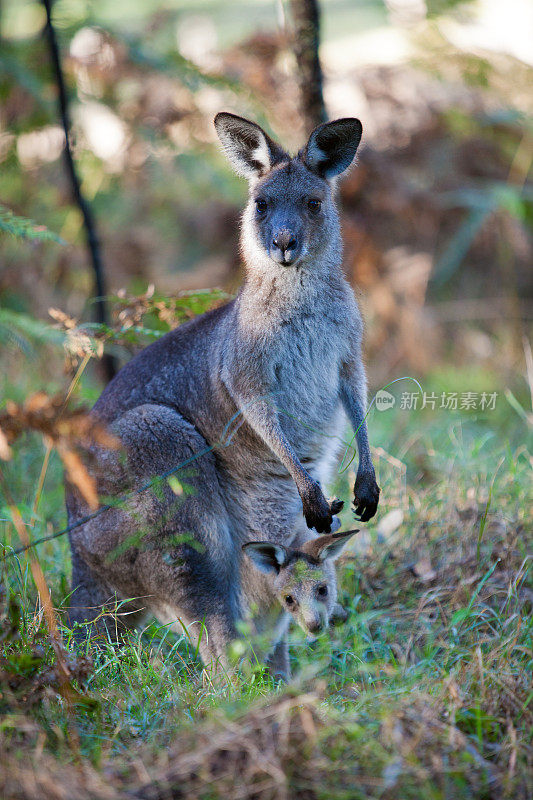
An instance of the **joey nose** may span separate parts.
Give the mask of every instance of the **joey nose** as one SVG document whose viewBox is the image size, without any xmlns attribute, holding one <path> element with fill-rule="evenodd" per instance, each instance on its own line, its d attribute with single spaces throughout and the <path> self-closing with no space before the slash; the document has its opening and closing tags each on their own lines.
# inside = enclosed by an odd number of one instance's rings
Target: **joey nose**
<svg viewBox="0 0 533 800">
<path fill-rule="evenodd" d="M 316 620 L 307 624 L 307 626 L 310 633 L 316 633 L 320 632 L 322 626 L 321 625 L 320 621 Z"/>
</svg>

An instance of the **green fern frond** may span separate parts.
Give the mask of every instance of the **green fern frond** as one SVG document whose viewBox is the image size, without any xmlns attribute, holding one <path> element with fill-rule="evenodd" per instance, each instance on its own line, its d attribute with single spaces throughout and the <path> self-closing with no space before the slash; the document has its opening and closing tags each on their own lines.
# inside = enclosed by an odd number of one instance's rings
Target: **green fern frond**
<svg viewBox="0 0 533 800">
<path fill-rule="evenodd" d="M 27 357 L 34 356 L 35 352 L 34 349 L 27 338 L 12 328 L 1 321 L 0 322 L 0 344 L 7 348 L 19 348 Z"/>
<path fill-rule="evenodd" d="M 18 347 L 29 355 L 32 353 L 31 341 L 62 345 L 65 339 L 65 334 L 61 331 L 42 321 L 34 318 L 27 314 L 0 307 L 0 343 Z"/>
<path fill-rule="evenodd" d="M 41 241 L 53 241 L 62 245 L 66 244 L 64 240 L 54 233 L 48 230 L 44 225 L 40 225 L 26 218 L 14 215 L 12 211 L 4 206 L 0 205 L 0 231 L 10 234 L 18 238 Z"/>
</svg>

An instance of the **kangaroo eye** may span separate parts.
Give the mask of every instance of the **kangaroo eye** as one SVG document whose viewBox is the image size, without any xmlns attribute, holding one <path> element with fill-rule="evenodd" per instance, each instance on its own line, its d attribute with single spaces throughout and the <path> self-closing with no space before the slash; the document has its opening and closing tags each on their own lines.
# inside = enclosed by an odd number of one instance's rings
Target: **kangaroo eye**
<svg viewBox="0 0 533 800">
<path fill-rule="evenodd" d="M 317 213 L 320 211 L 321 207 L 321 201 L 317 199 L 310 199 L 308 202 L 308 209 L 313 213 Z"/>
<path fill-rule="evenodd" d="M 292 595 L 286 595 L 284 599 L 287 606 L 290 607 L 294 606 L 295 601 Z"/>
<path fill-rule="evenodd" d="M 260 198 L 255 201 L 256 208 L 257 214 L 261 215 L 265 213 L 267 209 L 267 204 L 265 200 Z"/>
<path fill-rule="evenodd" d="M 328 594 L 328 589 L 327 585 L 323 584 L 318 586 L 316 592 L 319 597 L 326 597 Z"/>
</svg>

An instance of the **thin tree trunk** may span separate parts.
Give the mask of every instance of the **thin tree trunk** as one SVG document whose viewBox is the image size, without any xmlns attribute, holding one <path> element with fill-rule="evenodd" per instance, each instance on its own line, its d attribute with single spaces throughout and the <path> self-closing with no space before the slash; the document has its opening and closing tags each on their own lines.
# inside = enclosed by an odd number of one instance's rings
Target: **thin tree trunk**
<svg viewBox="0 0 533 800">
<path fill-rule="evenodd" d="M 65 147 L 64 151 L 65 161 L 74 199 L 81 212 L 83 218 L 88 252 L 94 275 L 96 300 L 95 305 L 97 322 L 104 325 L 109 325 L 106 302 L 106 284 L 101 252 L 94 219 L 91 208 L 82 194 L 80 183 L 76 170 L 70 145 L 70 120 L 67 95 L 55 30 L 52 21 L 52 12 L 53 0 L 42 0 L 46 11 L 47 22 L 45 29 L 49 47 L 53 70 L 55 76 L 58 92 L 58 102 L 59 112 L 65 137 Z M 117 372 L 115 360 L 111 355 L 105 354 L 102 359 L 102 365 L 105 378 L 110 381 Z"/>
<path fill-rule="evenodd" d="M 306 127 L 309 131 L 327 120 L 327 115 L 323 95 L 323 76 L 319 56 L 320 30 L 320 12 L 318 0 L 291 0 L 291 5 L 294 28 L 294 38 L 293 47 L 298 67 L 298 80 L 300 88 L 300 99 L 301 111 Z"/>
</svg>

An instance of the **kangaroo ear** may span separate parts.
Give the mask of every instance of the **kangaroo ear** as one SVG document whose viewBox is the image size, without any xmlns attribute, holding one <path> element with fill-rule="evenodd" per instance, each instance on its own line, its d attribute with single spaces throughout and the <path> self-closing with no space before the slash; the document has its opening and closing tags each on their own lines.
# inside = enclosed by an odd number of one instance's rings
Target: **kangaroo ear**
<svg viewBox="0 0 533 800">
<path fill-rule="evenodd" d="M 221 112 L 216 115 L 214 123 L 219 139 L 227 156 L 237 173 L 249 179 L 262 176 L 268 172 L 274 164 L 284 160 L 288 160 L 288 156 L 257 124 L 227 112 Z"/>
<path fill-rule="evenodd" d="M 339 557 L 345 545 L 352 536 L 359 532 L 358 530 L 350 530 L 352 531 L 339 532 L 320 536 L 308 542 L 303 549 L 314 558 L 321 562 L 329 559 L 334 560 Z"/>
<path fill-rule="evenodd" d="M 319 125 L 311 134 L 303 153 L 303 161 L 311 171 L 323 178 L 331 178 L 339 174 L 348 168 L 354 159 L 362 134 L 362 126 L 360 120 L 353 118 L 344 118 Z"/>
<path fill-rule="evenodd" d="M 284 546 L 265 542 L 249 542 L 242 546 L 243 551 L 248 555 L 256 567 L 261 571 L 265 573 L 275 572 L 277 573 L 287 560 L 287 551 Z"/>
</svg>

